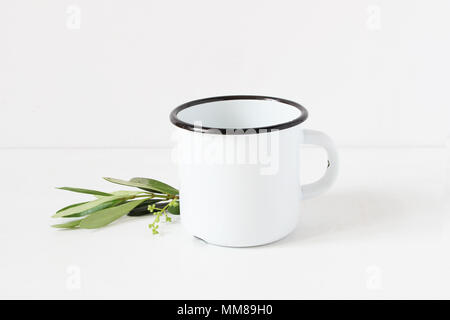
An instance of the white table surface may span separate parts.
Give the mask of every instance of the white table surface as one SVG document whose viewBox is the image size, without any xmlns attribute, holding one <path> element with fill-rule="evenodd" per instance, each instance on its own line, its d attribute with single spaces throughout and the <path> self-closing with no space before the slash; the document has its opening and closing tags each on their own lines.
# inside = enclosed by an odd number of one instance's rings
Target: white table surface
<svg viewBox="0 0 450 320">
<path fill-rule="evenodd" d="M 153 217 L 125 218 L 101 230 L 57 230 L 49 227 L 55 221 L 49 217 L 60 207 L 85 199 L 84 195 L 54 189 L 57 185 L 109 190 L 127 189 L 101 180 L 102 175 L 128 179 L 134 176 L 153 177 L 178 186 L 176 171 L 167 150 L 143 149 L 0 149 L 1 173 L 0 193 L 2 201 L 0 229 L 0 298 L 107 298 L 212 299 L 377 298 L 450 298 L 450 148 L 341 148 L 341 174 L 336 186 L 325 195 L 304 202 L 300 225 L 293 233 L 281 241 L 262 247 L 234 249 L 208 245 L 186 233 L 179 222 L 161 225 L 161 234 L 154 237 L 147 226 Z M 324 163 L 322 151 L 312 148 L 304 148 L 302 174 L 306 183 L 322 174 Z"/>
</svg>

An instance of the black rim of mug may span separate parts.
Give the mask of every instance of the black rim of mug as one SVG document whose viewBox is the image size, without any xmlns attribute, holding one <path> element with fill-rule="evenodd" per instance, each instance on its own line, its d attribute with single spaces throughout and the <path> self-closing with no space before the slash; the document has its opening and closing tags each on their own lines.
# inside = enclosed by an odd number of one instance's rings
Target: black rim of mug
<svg viewBox="0 0 450 320">
<path fill-rule="evenodd" d="M 308 110 L 298 103 L 286 99 L 268 96 L 250 95 L 229 95 L 227 96 L 222 96 L 212 97 L 195 100 L 182 104 L 173 110 L 170 115 L 170 121 L 176 126 L 180 128 L 195 132 L 214 134 L 246 134 L 248 130 L 255 131 L 254 133 L 260 133 L 269 131 L 286 129 L 297 125 L 303 122 L 308 118 Z M 294 107 L 301 111 L 300 116 L 290 121 L 265 127 L 241 128 L 232 128 L 200 127 L 183 121 L 178 118 L 178 113 L 183 110 L 200 104 L 221 101 L 226 101 L 229 100 L 264 100 L 275 101 L 289 105 Z"/>
</svg>

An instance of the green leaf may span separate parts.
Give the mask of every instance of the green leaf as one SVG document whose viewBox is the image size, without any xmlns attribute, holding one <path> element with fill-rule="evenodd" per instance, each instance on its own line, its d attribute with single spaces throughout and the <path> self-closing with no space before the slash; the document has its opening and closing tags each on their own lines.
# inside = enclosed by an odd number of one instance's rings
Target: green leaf
<svg viewBox="0 0 450 320">
<path fill-rule="evenodd" d="M 125 202 L 125 200 L 123 199 L 118 199 L 116 200 L 108 201 L 101 204 L 93 208 L 77 213 L 65 216 L 61 218 L 65 218 L 82 217 L 88 215 L 101 210 L 119 205 Z"/>
<path fill-rule="evenodd" d="M 148 188 L 150 188 L 171 195 L 177 195 L 179 194 L 179 190 L 167 184 L 157 180 L 153 179 L 137 177 L 130 179 L 130 182 L 140 183 L 140 184 L 144 185 Z"/>
<path fill-rule="evenodd" d="M 179 191 L 177 189 L 157 180 L 144 178 L 134 178 L 129 181 L 118 179 L 105 177 L 104 179 L 110 182 L 122 185 L 130 186 L 139 188 L 151 192 L 155 192 L 163 193 L 171 195 L 178 195 Z"/>
<path fill-rule="evenodd" d="M 102 227 L 107 225 L 125 215 L 133 209 L 140 204 L 146 200 L 144 199 L 139 200 L 131 201 L 121 205 L 115 207 L 109 208 L 93 213 L 81 221 L 80 228 L 89 229 L 93 229 Z"/>
<path fill-rule="evenodd" d="M 61 188 L 56 188 L 58 189 L 70 191 L 80 193 L 96 195 L 101 196 L 111 196 L 111 194 L 95 190 L 85 189 L 80 188 L 64 187 L 59 187 Z"/>
<path fill-rule="evenodd" d="M 82 219 L 77 219 L 79 220 L 75 220 L 68 222 L 65 223 L 52 225 L 52 227 L 57 228 L 67 228 L 72 229 L 78 227 Z"/>
<path fill-rule="evenodd" d="M 146 186 L 139 183 L 132 182 L 114 178 L 104 177 L 104 179 L 110 182 L 117 184 L 122 185 L 139 188 L 146 191 L 153 193 L 161 193 L 160 191 L 151 189 Z"/>
<path fill-rule="evenodd" d="M 167 209 L 167 211 L 171 213 L 171 214 L 178 215 L 180 214 L 180 208 L 179 203 L 177 200 L 177 205 L 175 206 L 169 206 Z"/>
<path fill-rule="evenodd" d="M 136 196 L 140 194 L 145 194 L 144 192 L 140 191 L 115 191 L 117 192 L 113 192 L 112 195 L 121 196 L 127 196 L 125 197 L 132 196 Z"/>
<path fill-rule="evenodd" d="M 128 197 L 128 196 L 133 197 L 137 195 L 145 193 L 142 191 L 114 191 L 116 192 L 111 192 L 110 196 L 111 195 L 118 195 Z M 103 196 L 95 196 L 99 199 L 105 197 Z"/>
<path fill-rule="evenodd" d="M 110 206 L 112 201 L 119 200 L 125 200 L 130 199 L 122 195 L 118 195 L 114 196 L 106 196 L 86 203 L 76 206 L 68 208 L 53 215 L 54 218 L 63 217 L 74 216 L 74 214 L 78 214 L 85 213 L 84 215 L 92 213 L 93 211 L 86 212 L 89 210 L 94 209 L 99 206 L 103 205 Z"/>
<path fill-rule="evenodd" d="M 140 216 L 150 214 L 150 213 L 148 210 L 148 206 L 154 204 L 158 205 L 157 204 L 157 202 L 162 201 L 161 199 L 150 199 L 145 201 L 136 207 L 128 213 L 128 216 Z"/>
<path fill-rule="evenodd" d="M 58 213 L 67 209 L 81 205 L 86 203 L 88 202 L 80 202 L 82 203 L 78 203 L 67 206 L 57 211 L 56 213 Z"/>
</svg>

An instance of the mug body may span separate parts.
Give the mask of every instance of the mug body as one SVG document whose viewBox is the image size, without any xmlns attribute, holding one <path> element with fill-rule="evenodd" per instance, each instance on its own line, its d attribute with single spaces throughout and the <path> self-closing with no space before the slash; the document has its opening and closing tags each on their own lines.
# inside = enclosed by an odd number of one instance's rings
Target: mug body
<svg viewBox="0 0 450 320">
<path fill-rule="evenodd" d="M 263 97 L 258 99 L 253 96 L 234 96 L 228 100 L 222 100 L 229 96 L 215 98 L 195 104 L 174 110 L 176 118 L 171 120 L 178 126 L 176 133 L 176 145 L 174 156 L 178 164 L 180 181 L 180 211 L 182 224 L 193 235 L 213 244 L 225 246 L 240 247 L 261 245 L 275 241 L 284 237 L 296 227 L 300 211 L 301 191 L 299 173 L 299 153 L 302 134 L 299 118 L 306 117 L 306 111 L 300 106 L 289 104 L 276 98 Z"/>
</svg>

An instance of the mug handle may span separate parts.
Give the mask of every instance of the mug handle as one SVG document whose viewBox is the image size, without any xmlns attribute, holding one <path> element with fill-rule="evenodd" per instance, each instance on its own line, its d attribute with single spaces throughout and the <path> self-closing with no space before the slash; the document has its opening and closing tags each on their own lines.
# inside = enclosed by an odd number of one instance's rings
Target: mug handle
<svg viewBox="0 0 450 320">
<path fill-rule="evenodd" d="M 310 144 L 317 145 L 322 147 L 326 150 L 328 159 L 328 164 L 327 169 L 323 177 L 322 177 L 317 181 L 301 186 L 302 194 L 302 199 L 307 199 L 318 195 L 324 192 L 330 188 L 336 180 L 338 172 L 338 166 L 339 162 L 337 150 L 333 142 L 330 137 L 320 131 L 305 129 L 303 131 L 303 144 Z"/>
</svg>

